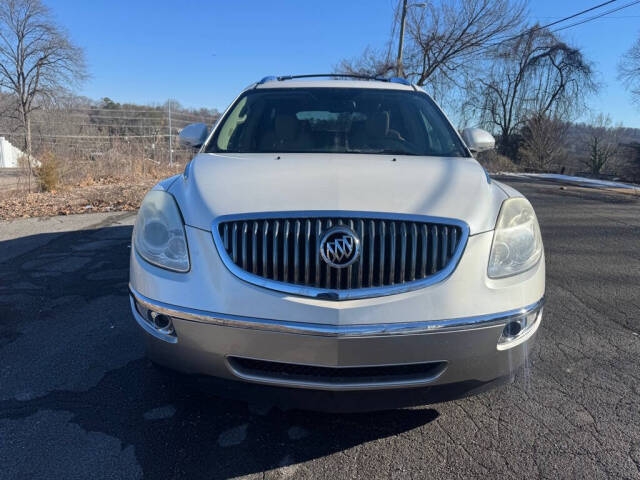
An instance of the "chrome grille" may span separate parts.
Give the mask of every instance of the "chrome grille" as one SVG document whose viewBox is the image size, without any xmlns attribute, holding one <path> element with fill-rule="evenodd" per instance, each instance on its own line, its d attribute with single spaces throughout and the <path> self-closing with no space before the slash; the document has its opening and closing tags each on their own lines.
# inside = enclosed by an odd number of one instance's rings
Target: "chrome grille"
<svg viewBox="0 0 640 480">
<path fill-rule="evenodd" d="M 338 299 L 354 298 L 394 293 L 405 286 L 419 287 L 446 277 L 454 267 L 469 234 L 465 223 L 452 220 L 427 221 L 420 217 L 401 218 L 371 217 L 347 217 L 342 211 L 340 216 L 331 215 L 310 217 L 276 216 L 265 218 L 224 218 L 214 226 L 214 235 L 224 261 L 231 270 L 245 280 L 278 290 L 313 296 Z M 324 232 L 336 225 L 348 226 L 360 239 L 361 250 L 359 260 L 345 268 L 335 268 L 325 264 L 320 255 L 320 242 Z"/>
</svg>

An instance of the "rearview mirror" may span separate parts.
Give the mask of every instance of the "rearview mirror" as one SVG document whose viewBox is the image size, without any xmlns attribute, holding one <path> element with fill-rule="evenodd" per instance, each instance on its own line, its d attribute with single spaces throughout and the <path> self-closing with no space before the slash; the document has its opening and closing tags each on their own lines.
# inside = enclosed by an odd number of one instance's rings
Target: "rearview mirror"
<svg viewBox="0 0 640 480">
<path fill-rule="evenodd" d="M 492 149 L 495 147 L 495 139 L 490 133 L 482 129 L 476 128 L 467 128 L 462 131 L 462 137 L 467 146 L 472 153 L 480 152 Z"/>
<path fill-rule="evenodd" d="M 178 140 L 181 145 L 193 148 L 199 148 L 206 140 L 209 134 L 208 127 L 203 123 L 196 123 L 185 126 L 179 133 Z"/>
</svg>

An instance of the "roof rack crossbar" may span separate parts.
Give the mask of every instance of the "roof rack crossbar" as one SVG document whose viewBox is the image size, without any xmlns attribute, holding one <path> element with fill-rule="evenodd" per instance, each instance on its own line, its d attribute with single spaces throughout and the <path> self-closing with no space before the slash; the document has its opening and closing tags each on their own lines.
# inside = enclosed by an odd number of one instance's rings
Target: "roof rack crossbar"
<svg viewBox="0 0 640 480">
<path fill-rule="evenodd" d="M 294 79 L 305 78 L 323 77 L 342 78 L 348 78 L 365 79 L 379 81 L 388 81 L 388 79 L 382 77 L 369 75 L 359 74 L 345 74 L 329 73 L 327 74 L 310 74 L 294 75 L 278 76 L 277 80 L 281 81 Z"/>
<path fill-rule="evenodd" d="M 361 74 L 333 73 L 326 73 L 322 74 L 307 74 L 295 75 L 273 76 L 267 76 L 261 79 L 256 85 L 258 85 L 273 81 L 282 81 L 295 79 L 308 78 L 328 77 L 333 78 L 348 78 L 368 80 L 385 82 L 396 83 L 411 86 L 410 82 L 404 78 L 396 77 L 387 78 L 379 76 Z"/>
</svg>

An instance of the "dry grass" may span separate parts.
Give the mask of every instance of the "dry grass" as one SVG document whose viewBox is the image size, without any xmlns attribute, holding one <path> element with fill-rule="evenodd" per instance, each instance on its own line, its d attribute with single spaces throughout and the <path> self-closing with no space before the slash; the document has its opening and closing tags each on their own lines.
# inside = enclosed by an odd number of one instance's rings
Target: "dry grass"
<svg viewBox="0 0 640 480">
<path fill-rule="evenodd" d="M 92 160 L 84 158 L 62 159 L 52 154 L 37 156 L 42 165 L 36 170 L 37 182 L 31 182 L 39 187 L 39 192 L 29 192 L 25 179 L 27 174 L 26 170 L 15 180 L 15 188 L 5 188 L 0 199 L 0 220 L 19 218 L 37 217 L 94 212 L 136 210 L 147 191 L 160 180 L 182 172 L 185 164 L 171 166 L 138 156 L 127 155 L 113 151 Z"/>
<path fill-rule="evenodd" d="M 478 154 L 477 159 L 490 173 L 507 172 L 515 172 L 519 170 L 517 165 L 511 161 L 508 157 L 498 154 L 495 150 L 491 150 Z"/>
<path fill-rule="evenodd" d="M 41 166 L 37 167 L 35 172 L 37 179 L 40 191 L 47 192 L 54 191 L 58 188 L 60 181 L 60 167 L 59 162 L 53 153 L 47 152 L 40 157 Z"/>
<path fill-rule="evenodd" d="M 87 186 L 78 186 L 74 188 L 67 188 L 61 191 L 29 193 L 0 201 L 0 219 L 5 220 L 18 218 L 41 217 L 95 212 L 136 210 L 145 194 L 157 181 L 148 179 L 138 183 L 123 184 L 119 183 Z"/>
</svg>

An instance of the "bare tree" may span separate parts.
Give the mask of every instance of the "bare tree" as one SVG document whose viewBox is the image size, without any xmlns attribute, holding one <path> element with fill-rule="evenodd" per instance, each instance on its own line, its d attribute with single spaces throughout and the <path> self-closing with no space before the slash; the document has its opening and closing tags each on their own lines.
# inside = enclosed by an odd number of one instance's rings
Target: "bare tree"
<svg viewBox="0 0 640 480">
<path fill-rule="evenodd" d="M 581 162 L 588 168 L 590 173 L 597 175 L 601 173 L 606 164 L 616 156 L 619 148 L 619 138 L 620 128 L 614 128 L 610 117 L 599 114 L 593 122 L 593 128 L 589 144 L 589 155 Z"/>
<path fill-rule="evenodd" d="M 622 80 L 630 91 L 633 99 L 636 103 L 640 105 L 640 36 L 630 49 L 625 54 L 622 58 L 618 66 L 618 76 L 620 80 Z"/>
<path fill-rule="evenodd" d="M 430 2 L 427 8 L 410 10 L 407 25 L 408 39 L 404 63 L 407 76 L 415 80 L 418 85 L 427 85 L 436 77 L 440 76 L 455 82 L 459 81 L 459 74 L 465 70 L 472 58 L 482 55 L 482 50 L 489 48 L 495 43 L 520 31 L 524 23 L 526 2 L 520 0 L 452 0 L 441 2 Z"/>
<path fill-rule="evenodd" d="M 568 120 L 583 109 L 588 95 L 596 90 L 592 69 L 579 49 L 567 45 L 546 29 L 534 26 L 525 33 L 497 47 L 491 54 L 486 73 L 478 77 L 469 86 L 470 97 L 466 107 L 475 110 L 483 123 L 499 131 L 499 151 L 515 159 L 519 144 L 518 133 L 528 119 L 538 117 L 561 118 Z"/>
<path fill-rule="evenodd" d="M 376 77 L 386 77 L 389 73 L 393 72 L 396 66 L 390 59 L 389 55 L 387 55 L 368 46 L 361 56 L 351 59 L 344 59 L 334 68 L 337 73 L 368 75 Z"/>
<path fill-rule="evenodd" d="M 85 77 L 85 67 L 83 51 L 72 43 L 64 30 L 56 24 L 48 8 L 42 4 L 41 0 L 0 0 L 0 88 L 15 96 L 16 112 L 22 125 L 24 136 L 24 147 L 27 155 L 30 175 L 32 150 L 31 131 L 31 115 L 38 107 L 38 101 L 44 97 L 51 97 Z"/>
<path fill-rule="evenodd" d="M 556 117 L 552 117 L 546 114 L 537 114 L 528 120 L 522 130 L 522 143 L 521 152 L 525 166 L 539 170 L 547 171 L 567 156 L 564 147 L 564 138 L 568 128 L 568 123 L 562 121 Z"/>
<path fill-rule="evenodd" d="M 521 0 L 449 0 L 441 2 L 432 2 L 424 9 L 410 8 L 407 15 L 405 55 L 403 62 L 406 77 L 420 86 L 441 84 L 445 79 L 460 82 L 462 72 L 469 63 L 470 58 L 480 49 L 485 48 L 501 38 L 517 32 L 522 25 L 525 14 L 525 2 Z M 389 53 L 385 54 L 368 48 L 360 58 L 342 61 L 337 67 L 337 71 L 347 73 L 364 73 L 382 75 L 395 71 L 395 63 L 391 61 Z M 394 38 L 387 46 L 389 52 L 393 46 Z"/>
</svg>

